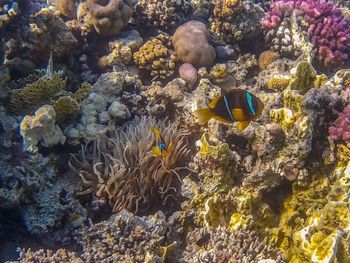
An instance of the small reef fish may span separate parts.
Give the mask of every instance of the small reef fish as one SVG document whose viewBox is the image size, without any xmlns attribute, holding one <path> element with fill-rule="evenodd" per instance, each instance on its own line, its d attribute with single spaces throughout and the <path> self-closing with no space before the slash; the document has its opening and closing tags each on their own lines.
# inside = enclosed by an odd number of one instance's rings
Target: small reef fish
<svg viewBox="0 0 350 263">
<path fill-rule="evenodd" d="M 153 127 L 152 132 L 156 135 L 157 139 L 157 145 L 153 147 L 152 146 L 152 151 L 155 156 L 160 157 L 165 157 L 167 156 L 169 151 L 172 147 L 172 141 L 170 141 L 169 145 L 166 145 L 166 144 L 159 130 Z"/>
<path fill-rule="evenodd" d="M 238 122 L 237 128 L 241 131 L 245 129 L 249 124 L 253 120 L 260 116 L 264 107 L 264 105 L 260 99 L 249 92 L 244 90 L 238 89 L 232 89 L 224 95 L 216 97 L 209 103 L 208 108 L 195 110 L 194 114 L 198 119 L 200 124 L 203 125 L 207 123 L 211 118 L 227 124 Z"/>
</svg>

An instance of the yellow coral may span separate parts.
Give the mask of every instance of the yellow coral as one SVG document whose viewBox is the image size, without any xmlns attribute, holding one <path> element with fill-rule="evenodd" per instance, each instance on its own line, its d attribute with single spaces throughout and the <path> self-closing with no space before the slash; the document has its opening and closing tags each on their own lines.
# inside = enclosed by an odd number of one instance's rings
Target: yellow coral
<svg viewBox="0 0 350 263">
<path fill-rule="evenodd" d="M 154 38 L 148 41 L 133 55 L 135 63 L 142 69 L 150 71 L 154 81 L 159 78 L 164 79 L 168 78 L 174 74 L 175 64 L 177 60 L 177 57 L 174 52 L 170 47 L 170 39 L 168 35 L 164 34 L 161 34 Z"/>
<path fill-rule="evenodd" d="M 21 89 L 17 89 L 13 90 L 10 100 L 10 106 L 13 112 L 18 114 L 30 111 L 42 105 L 49 103 L 54 95 L 66 87 L 66 80 L 61 77 L 59 73 L 55 73 L 52 77 L 45 76 L 30 84 Z"/>
<path fill-rule="evenodd" d="M 278 90 L 282 90 L 288 87 L 290 83 L 290 78 L 286 76 L 275 76 L 271 78 L 270 78 L 267 84 L 268 88 L 271 89 Z"/>
<path fill-rule="evenodd" d="M 86 82 L 82 83 L 80 88 L 75 92 L 74 93 L 72 97 L 79 103 L 83 101 L 92 91 L 93 90 L 90 84 Z"/>
<path fill-rule="evenodd" d="M 78 114 L 79 110 L 79 106 L 77 101 L 69 96 L 62 96 L 55 102 L 53 106 L 56 113 L 56 119 L 57 123 L 62 123 L 74 117 Z"/>
<path fill-rule="evenodd" d="M 258 62 L 259 66 L 261 70 L 263 70 L 267 69 L 268 65 L 270 65 L 270 64 L 278 59 L 279 59 L 279 54 L 276 52 L 268 50 L 261 53 Z"/>
<path fill-rule="evenodd" d="M 273 120 L 274 122 L 282 124 L 281 125 L 282 129 L 286 132 L 292 127 L 295 122 L 295 118 L 292 111 L 290 109 L 286 108 L 283 108 L 279 109 L 272 109 L 270 112 L 270 116 Z"/>
</svg>

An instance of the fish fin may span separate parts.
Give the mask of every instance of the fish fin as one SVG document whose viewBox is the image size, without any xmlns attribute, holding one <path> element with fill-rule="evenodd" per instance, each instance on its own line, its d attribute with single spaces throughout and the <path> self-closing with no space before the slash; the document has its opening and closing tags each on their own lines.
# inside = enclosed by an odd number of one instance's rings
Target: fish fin
<svg viewBox="0 0 350 263">
<path fill-rule="evenodd" d="M 156 128 L 152 128 L 152 132 L 159 138 L 160 138 L 160 131 Z"/>
<path fill-rule="evenodd" d="M 245 119 L 245 115 L 243 109 L 235 108 L 233 109 L 232 110 L 232 114 L 235 120 L 238 121 L 244 121 Z"/>
<path fill-rule="evenodd" d="M 209 107 L 213 109 L 214 108 L 215 108 L 218 102 L 221 98 L 221 96 L 217 96 L 219 97 L 215 97 L 208 105 Z"/>
<path fill-rule="evenodd" d="M 223 123 L 228 124 L 232 124 L 233 122 L 234 121 L 230 121 L 223 118 L 219 116 L 213 116 L 214 119 Z"/>
<path fill-rule="evenodd" d="M 158 157 L 163 155 L 162 154 L 162 153 L 159 147 L 155 146 L 153 148 L 152 146 L 152 151 L 154 155 Z"/>
<path fill-rule="evenodd" d="M 237 126 L 238 130 L 242 131 L 249 125 L 250 121 L 240 121 Z"/>
<path fill-rule="evenodd" d="M 198 118 L 198 121 L 200 125 L 205 125 L 210 119 L 214 117 L 214 115 L 211 111 L 210 109 L 206 108 L 204 109 L 200 109 L 196 110 L 193 114 Z"/>
<path fill-rule="evenodd" d="M 170 140 L 169 144 L 167 148 L 168 148 L 168 151 L 171 150 L 171 149 L 173 145 L 173 144 L 172 140 Z"/>
</svg>

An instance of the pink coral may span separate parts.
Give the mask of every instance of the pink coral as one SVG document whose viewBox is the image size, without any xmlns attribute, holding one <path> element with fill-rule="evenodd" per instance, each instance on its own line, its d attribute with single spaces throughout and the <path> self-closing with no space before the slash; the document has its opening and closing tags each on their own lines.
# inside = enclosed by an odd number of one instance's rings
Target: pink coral
<svg viewBox="0 0 350 263">
<path fill-rule="evenodd" d="M 350 103 L 349 105 L 345 107 L 343 111 L 339 116 L 334 123 L 334 126 L 330 127 L 329 129 L 329 133 L 332 139 L 337 140 L 344 140 L 348 148 L 350 148 Z"/>
<path fill-rule="evenodd" d="M 183 63 L 179 68 L 179 74 L 181 79 L 182 79 L 191 87 L 194 85 L 197 80 L 197 71 L 195 67 L 192 64 L 188 63 Z"/>
<path fill-rule="evenodd" d="M 318 61 L 325 66 L 334 66 L 343 65 L 346 60 L 348 59 L 350 51 L 350 20 L 343 15 L 341 10 L 334 4 L 325 0 L 277 0 L 271 3 L 271 10 L 264 19 L 261 24 L 263 29 L 269 29 L 276 28 L 285 17 L 290 17 L 293 12 L 304 20 L 305 31 L 307 30 L 309 38 L 312 44 Z"/>
</svg>

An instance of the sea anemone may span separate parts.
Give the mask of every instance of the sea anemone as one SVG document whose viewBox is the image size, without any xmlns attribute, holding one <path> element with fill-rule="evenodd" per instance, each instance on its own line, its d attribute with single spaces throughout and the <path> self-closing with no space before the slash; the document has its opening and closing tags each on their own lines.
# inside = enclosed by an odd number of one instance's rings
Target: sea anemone
<svg viewBox="0 0 350 263">
<path fill-rule="evenodd" d="M 72 155 L 70 162 L 70 167 L 79 174 L 86 189 L 79 194 L 88 194 L 93 193 L 98 198 L 103 199 L 107 199 L 113 208 L 113 212 L 118 212 L 124 208 L 135 213 L 147 211 L 155 199 L 160 198 L 165 205 L 170 197 L 176 198 L 179 185 L 177 181 L 180 177 L 177 171 L 185 168 L 179 166 L 184 158 L 189 152 L 187 145 L 186 136 L 189 133 L 182 129 L 178 129 L 176 123 L 171 123 L 167 120 L 156 120 L 152 117 L 135 117 L 135 119 L 122 127 L 116 127 L 109 136 L 104 136 L 96 139 L 88 143 L 82 150 L 81 156 Z M 156 146 L 157 138 L 152 132 L 152 128 L 157 128 L 160 132 L 167 146 L 172 142 L 173 147 L 169 149 L 167 157 L 156 157 L 152 152 L 152 146 Z"/>
</svg>

